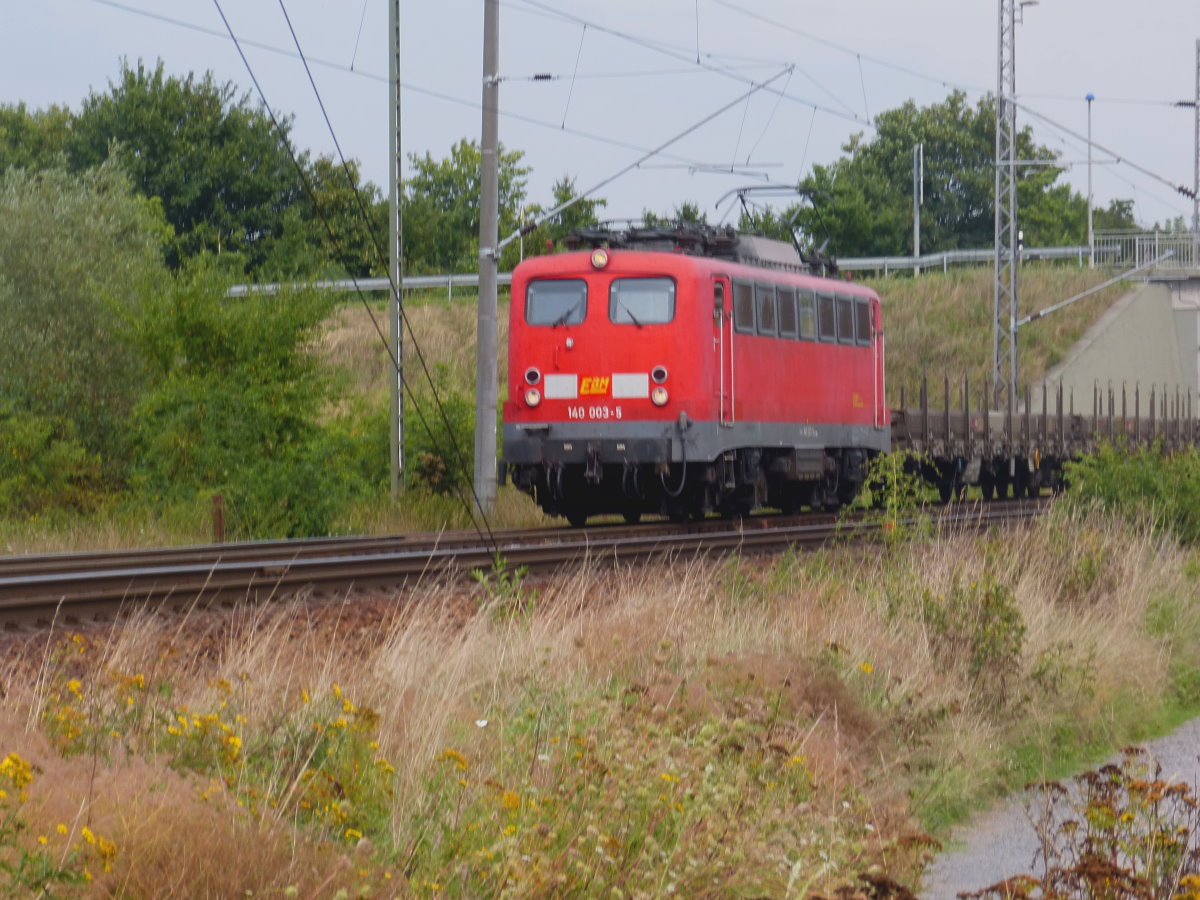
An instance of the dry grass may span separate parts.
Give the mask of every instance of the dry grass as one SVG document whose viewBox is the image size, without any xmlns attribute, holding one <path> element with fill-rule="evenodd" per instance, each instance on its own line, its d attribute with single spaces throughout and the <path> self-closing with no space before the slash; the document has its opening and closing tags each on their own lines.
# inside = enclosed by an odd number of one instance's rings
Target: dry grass
<svg viewBox="0 0 1200 900">
<path fill-rule="evenodd" d="M 196 897 L 297 888 L 300 896 L 318 896 L 320 882 L 383 895 L 447 894 L 529 896 L 657 895 L 670 883 L 678 894 L 800 896 L 876 865 L 912 884 L 923 852 L 918 819 L 937 824 L 1038 773 L 1052 774 L 1084 746 L 1112 745 L 1156 725 L 1180 673 L 1198 672 L 1200 620 L 1187 554 L 1146 533 L 1058 514 L 1024 532 L 873 550 L 850 548 L 764 560 L 682 561 L 627 571 L 586 564 L 540 583 L 509 581 L 463 593 L 429 583 L 398 604 L 357 601 L 248 608 L 231 615 L 194 614 L 187 621 L 141 616 L 57 645 L 11 637 L 0 712 L 0 755 L 16 751 L 40 766 L 28 811 L 31 838 L 60 822 L 89 823 L 119 847 L 113 872 L 96 880 L 95 895 Z M 338 796 L 314 790 L 314 773 L 337 774 Z M 1171 634 L 1145 627 L 1164 607 L 1171 610 Z M 246 860 L 246 842 L 262 848 L 265 867 Z M 183 842 L 204 852 L 171 854 Z M 370 838 L 354 856 L 359 831 Z"/>
<path fill-rule="evenodd" d="M 475 388 L 476 346 L 476 306 L 457 296 L 452 303 L 432 293 L 406 297 L 405 314 L 408 326 L 405 330 L 404 363 L 406 376 L 419 394 L 429 387 L 419 357 L 423 357 L 430 371 L 443 365 L 451 375 L 450 387 L 473 395 Z M 343 373 L 343 392 L 347 398 L 362 397 L 372 406 L 386 405 L 388 395 L 390 365 L 385 342 L 380 336 L 389 334 L 386 305 L 375 303 L 368 308 L 357 302 L 342 306 L 330 320 L 319 342 L 318 352 L 322 360 L 334 370 Z M 498 339 L 500 347 L 500 370 L 504 371 L 506 358 L 507 300 L 502 297 L 498 318 Z"/>
</svg>

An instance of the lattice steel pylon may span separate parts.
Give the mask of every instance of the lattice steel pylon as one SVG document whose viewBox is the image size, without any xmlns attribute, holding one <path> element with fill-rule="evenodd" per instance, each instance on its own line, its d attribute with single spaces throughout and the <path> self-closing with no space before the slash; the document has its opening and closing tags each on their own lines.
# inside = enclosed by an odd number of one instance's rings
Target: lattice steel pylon
<svg viewBox="0 0 1200 900">
<path fill-rule="evenodd" d="M 1200 237 L 1200 39 L 1196 40 L 1196 88 L 1194 105 L 1195 125 L 1195 167 L 1193 187 L 1193 220 L 1192 227 L 1194 241 Z M 1200 256 L 1194 252 L 1193 259 L 1193 265 L 1200 264 Z"/>
<path fill-rule="evenodd" d="M 1016 403 L 1017 361 L 1016 323 L 1018 316 L 1018 246 L 1016 173 L 1017 143 L 1015 92 L 1015 31 L 1018 0 L 998 0 L 999 17 L 998 40 L 998 71 L 996 105 L 995 214 L 993 403 L 997 409 Z"/>
</svg>

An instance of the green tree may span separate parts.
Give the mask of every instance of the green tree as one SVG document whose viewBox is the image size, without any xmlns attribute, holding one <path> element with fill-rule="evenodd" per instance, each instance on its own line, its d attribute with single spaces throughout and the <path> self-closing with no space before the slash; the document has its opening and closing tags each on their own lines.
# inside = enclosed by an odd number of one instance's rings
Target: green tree
<svg viewBox="0 0 1200 900">
<path fill-rule="evenodd" d="M 298 200 L 286 209 L 283 215 L 283 234 L 257 274 L 264 280 L 278 280 L 318 275 L 363 277 L 386 274 L 389 264 L 387 203 L 376 184 L 361 181 L 358 163 L 351 159 L 345 166 L 329 157 L 321 156 L 305 169 L 306 188 Z"/>
<path fill-rule="evenodd" d="M 476 270 L 478 264 L 480 173 L 480 150 L 477 142 L 462 139 L 452 147 L 450 157 L 435 161 L 428 152 L 422 157 L 413 154 L 409 156 L 411 171 L 406 180 L 404 191 L 404 255 L 406 270 L 415 274 Z M 506 151 L 501 147 L 499 153 L 499 233 L 502 238 L 514 232 L 522 219 L 522 209 L 526 196 L 528 168 L 521 165 L 522 151 Z"/>
<path fill-rule="evenodd" d="M 501 266 L 502 270 L 510 270 L 522 257 L 546 254 L 563 250 L 565 237 L 574 230 L 598 225 L 598 211 L 606 205 L 607 201 L 601 198 L 578 199 L 575 180 L 565 174 L 552 186 L 552 199 L 549 205 L 551 210 L 575 200 L 570 206 L 523 237 L 522 241 L 510 244 L 502 251 Z M 544 214 L 540 205 L 525 206 L 525 221 L 535 221 Z"/>
<path fill-rule="evenodd" d="M 816 165 L 800 186 L 811 192 L 811 203 L 794 205 L 782 218 L 793 215 L 809 248 L 828 242 L 830 251 L 842 256 L 900 255 L 912 252 L 912 158 L 914 144 L 923 143 L 925 163 L 924 203 L 921 210 L 922 249 L 986 248 L 994 239 L 995 98 L 984 97 L 972 108 L 962 92 L 954 92 L 943 102 L 920 108 L 912 101 L 876 116 L 876 131 L 869 140 L 855 134 L 844 147 L 845 155 L 829 165 Z M 1018 208 L 1027 246 L 1081 242 L 1086 239 L 1086 201 L 1065 185 L 1055 184 L 1063 170 L 1054 164 L 1058 154 L 1034 142 L 1030 128 L 1019 131 L 1016 152 L 1019 159 L 1037 162 L 1020 167 L 1018 179 Z"/>
<path fill-rule="evenodd" d="M 254 273 L 267 259 L 283 232 L 285 211 L 301 198 L 301 180 L 286 147 L 291 120 L 285 117 L 277 130 L 266 113 L 250 104 L 248 95 L 238 96 L 233 83 L 217 84 L 209 72 L 201 78 L 167 76 L 161 61 L 151 70 L 139 62 L 135 69 L 123 62 L 120 76 L 106 93 L 90 93 L 74 122 L 68 155 L 77 170 L 97 165 L 113 153 L 143 195 L 160 198 L 167 220 L 177 233 L 167 257 L 175 268 L 185 259 L 206 252 L 231 255 L 235 267 Z"/>
<path fill-rule="evenodd" d="M 128 180 L 114 164 L 109 163 L 77 176 L 58 168 L 38 172 L 12 167 L 0 175 L 0 370 L 0 392 L 13 416 L 26 412 L 49 423 L 50 433 L 71 439 L 100 461 L 108 481 L 120 480 L 128 460 L 127 417 L 146 381 L 146 372 L 137 345 L 137 333 L 145 318 L 145 310 L 167 280 L 160 248 L 169 235 L 157 202 L 135 196 Z"/>
<path fill-rule="evenodd" d="M 14 106 L 0 104 L 0 172 L 11 167 L 18 167 L 36 170 L 63 164 L 73 116 L 66 107 L 52 106 L 44 111 L 29 111 L 22 102 Z"/>
</svg>

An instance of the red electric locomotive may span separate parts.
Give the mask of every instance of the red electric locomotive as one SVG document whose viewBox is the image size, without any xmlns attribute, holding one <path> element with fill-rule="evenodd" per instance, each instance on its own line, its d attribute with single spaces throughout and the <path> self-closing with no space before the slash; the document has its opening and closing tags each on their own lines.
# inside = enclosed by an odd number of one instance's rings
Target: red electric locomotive
<svg viewBox="0 0 1200 900">
<path fill-rule="evenodd" d="M 879 296 L 862 286 L 816 275 L 789 244 L 705 227 L 585 231 L 574 235 L 575 251 L 525 260 L 514 272 L 510 307 L 509 398 L 503 409 L 503 471 L 547 512 L 580 527 L 590 515 L 621 514 L 631 523 L 646 513 L 662 513 L 676 520 L 708 513 L 742 514 L 765 505 L 791 512 L 803 506 L 832 507 L 851 499 L 864 480 L 868 459 L 890 447 L 890 419 L 884 396 L 884 349 Z"/>
</svg>

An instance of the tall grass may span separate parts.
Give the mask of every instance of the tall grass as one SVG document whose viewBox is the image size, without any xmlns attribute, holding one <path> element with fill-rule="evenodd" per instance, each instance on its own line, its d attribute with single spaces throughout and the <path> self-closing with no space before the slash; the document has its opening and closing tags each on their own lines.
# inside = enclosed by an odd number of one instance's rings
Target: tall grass
<svg viewBox="0 0 1200 900">
<path fill-rule="evenodd" d="M 284 896 L 630 896 L 804 896 L 867 871 L 913 885 L 931 844 L 926 836 L 1005 789 L 1163 726 L 1190 702 L 1200 667 L 1200 605 L 1191 586 L 1192 558 L 1154 533 L 1058 513 L 1024 531 L 875 550 L 851 547 L 765 559 L 677 560 L 632 570 L 586 563 L 551 579 L 485 573 L 472 589 L 425 582 L 401 598 L 295 601 L 173 620 L 137 613 L 108 626 L 29 639 L 9 635 L 0 712 L 0 756 L 15 751 L 39 772 L 19 810 L 28 828 L 6 840 L 30 851 L 61 822 L 86 823 L 118 848 L 107 873 L 85 854 L 93 896 L 192 897 L 270 892 Z M 266 867 L 245 862 L 247 841 L 265 848 Z M 204 852 L 171 853 L 187 834 Z"/>
</svg>

